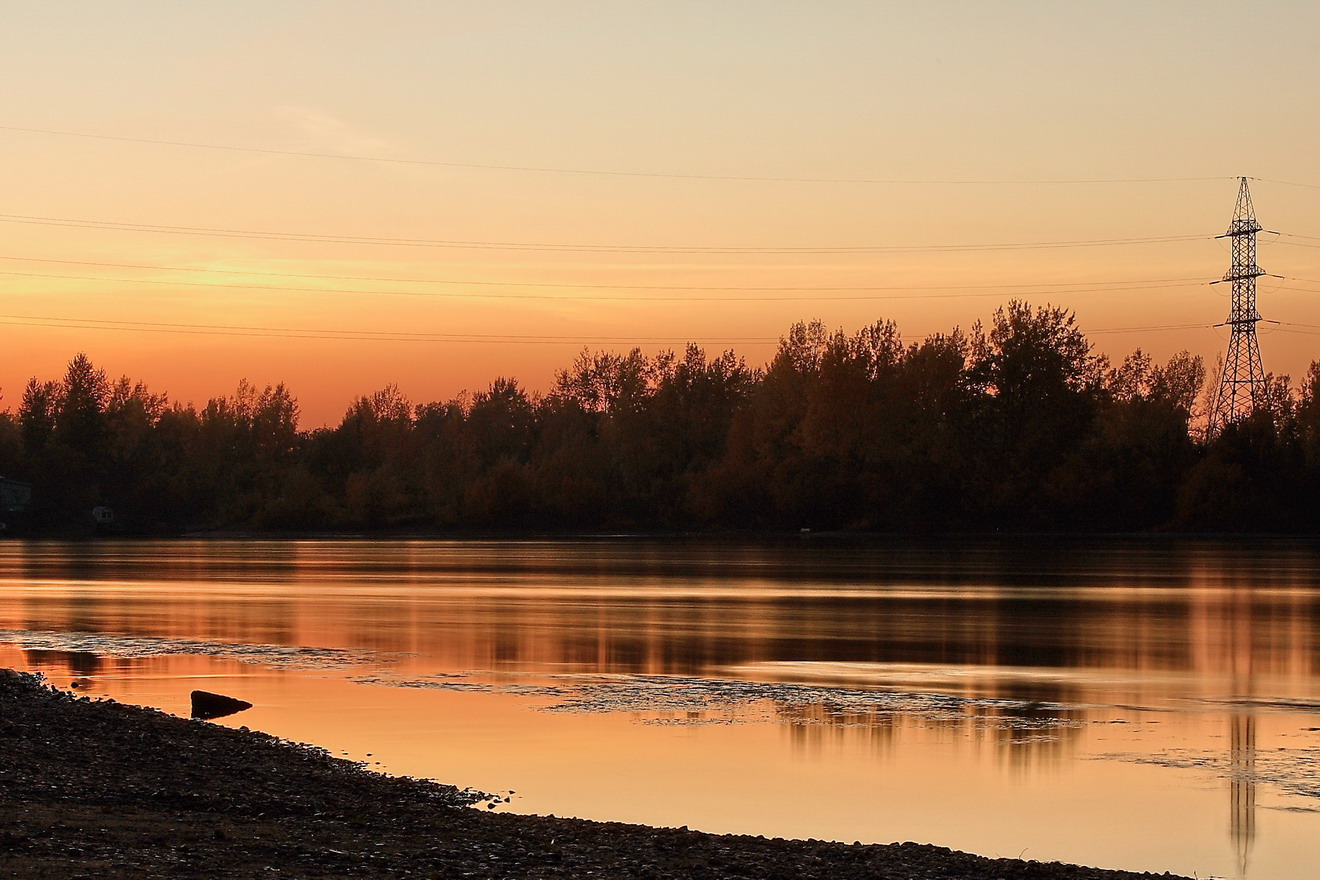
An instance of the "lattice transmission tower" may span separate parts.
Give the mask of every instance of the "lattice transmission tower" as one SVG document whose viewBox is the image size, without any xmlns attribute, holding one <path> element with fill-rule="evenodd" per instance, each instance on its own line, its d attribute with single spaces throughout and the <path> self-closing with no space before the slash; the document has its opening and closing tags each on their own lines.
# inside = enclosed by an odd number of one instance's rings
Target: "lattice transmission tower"
<svg viewBox="0 0 1320 880">
<path fill-rule="evenodd" d="M 1221 280 L 1232 284 L 1230 315 L 1223 326 L 1230 327 L 1230 337 L 1218 388 L 1213 399 L 1208 426 L 1211 435 L 1252 413 L 1264 392 L 1265 380 L 1255 327 L 1261 319 L 1257 309 L 1256 279 L 1266 273 L 1257 265 L 1257 235 L 1262 229 L 1256 219 L 1246 177 L 1242 177 L 1233 218 L 1226 234 L 1219 237 L 1232 239 L 1232 266 Z"/>
</svg>

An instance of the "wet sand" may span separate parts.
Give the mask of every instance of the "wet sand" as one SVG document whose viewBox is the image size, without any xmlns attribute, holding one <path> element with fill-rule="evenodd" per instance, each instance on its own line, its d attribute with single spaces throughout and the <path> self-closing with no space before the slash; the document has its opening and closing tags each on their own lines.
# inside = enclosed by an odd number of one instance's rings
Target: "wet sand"
<svg viewBox="0 0 1320 880">
<path fill-rule="evenodd" d="M 46 686 L 36 676 L 0 669 L 0 876 L 39 878 L 287 877 L 292 878 L 403 877 L 818 878 L 1065 878 L 1095 880 L 1161 876 L 1010 859 L 994 860 L 918 843 L 866 845 L 707 834 L 694 831 L 486 812 L 486 795 L 425 780 L 386 776 L 314 748 L 258 733 L 178 718 L 158 711 L 82 697 Z"/>
</svg>

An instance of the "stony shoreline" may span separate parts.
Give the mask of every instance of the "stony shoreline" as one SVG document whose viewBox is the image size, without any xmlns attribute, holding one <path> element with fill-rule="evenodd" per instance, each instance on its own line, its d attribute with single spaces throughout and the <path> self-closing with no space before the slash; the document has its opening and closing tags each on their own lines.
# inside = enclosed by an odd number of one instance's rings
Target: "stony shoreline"
<svg viewBox="0 0 1320 880">
<path fill-rule="evenodd" d="M 516 878 L 575 877 L 644 878 L 964 878 L 1104 880 L 1174 875 L 1136 874 L 1061 864 L 986 858 L 920 844 L 861 845 L 706 834 L 693 831 L 481 811 L 482 794 L 424 780 L 385 776 L 316 749 L 272 737 L 58 691 L 33 675 L 0 669 L 0 876 L 34 878 L 284 877 L 289 878 Z"/>
</svg>

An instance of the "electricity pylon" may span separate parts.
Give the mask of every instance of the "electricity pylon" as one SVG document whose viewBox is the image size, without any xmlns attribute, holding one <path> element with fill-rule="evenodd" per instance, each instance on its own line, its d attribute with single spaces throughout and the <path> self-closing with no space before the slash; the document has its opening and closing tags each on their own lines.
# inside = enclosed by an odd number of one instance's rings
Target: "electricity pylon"
<svg viewBox="0 0 1320 880">
<path fill-rule="evenodd" d="M 1263 230 L 1256 220 L 1246 177 L 1242 177 L 1233 218 L 1226 234 L 1219 237 L 1232 239 L 1232 266 L 1221 280 L 1232 284 L 1230 314 L 1224 325 L 1230 327 L 1230 337 L 1218 388 L 1213 401 L 1208 424 L 1209 434 L 1214 435 L 1228 425 L 1250 415 L 1263 397 L 1265 378 L 1257 340 L 1256 325 L 1261 319 L 1256 306 L 1256 279 L 1266 273 L 1257 265 L 1257 233 Z"/>
</svg>

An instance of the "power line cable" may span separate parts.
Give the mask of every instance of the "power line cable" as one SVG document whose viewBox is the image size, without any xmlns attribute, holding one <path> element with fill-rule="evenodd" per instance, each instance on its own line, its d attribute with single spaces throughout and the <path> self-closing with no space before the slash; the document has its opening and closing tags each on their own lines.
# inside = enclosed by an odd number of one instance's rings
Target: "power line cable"
<svg viewBox="0 0 1320 880">
<path fill-rule="evenodd" d="M 438 343 L 451 342 L 558 344 L 621 343 L 626 344 L 685 344 L 689 342 L 724 343 L 768 343 L 777 341 L 779 337 L 700 337 L 680 340 L 668 337 L 625 337 L 574 335 L 461 334 L 429 334 L 392 331 L 376 331 L 319 329 L 127 321 L 26 315 L 0 315 L 0 324 L 49 327 L 69 329 L 85 329 L 289 339 L 307 339 L 359 341 L 420 342 Z"/>
<path fill-rule="evenodd" d="M 967 290 L 1086 287 L 1104 285 L 1138 285 L 1180 282 L 1203 283 L 1200 278 L 1127 279 L 1108 281 L 1052 282 L 1029 282 L 989 285 L 791 286 L 659 285 L 576 283 L 559 283 L 359 276 L 276 272 L 241 269 L 169 266 L 0 255 L 0 260 L 116 268 L 288 278 L 369 282 L 543 288 L 632 290 L 689 290 L 762 292 L 815 291 L 952 290 Z"/>
<path fill-rule="evenodd" d="M 1211 235 L 1154 236 L 1129 238 L 976 244 L 968 245 L 779 247 L 662 246 L 530 243 L 333 235 L 131 223 L 9 214 L 0 216 L 0 222 L 155 233 L 325 243 L 382 245 L 462 249 L 602 253 L 693 254 L 727 255 L 732 254 L 781 254 L 796 255 L 989 251 L 1066 248 L 1178 242 L 1214 239 Z"/>
<path fill-rule="evenodd" d="M 1177 325 L 1162 325 L 1133 327 L 1101 328 L 1087 330 L 1083 329 L 1083 334 L 1101 334 L 1135 332 L 1150 332 L 1200 329 L 1211 329 L 1216 325 L 1210 324 L 1181 324 Z"/>
<path fill-rule="evenodd" d="M 1276 236 L 1272 244 L 1282 244 L 1288 246 L 1312 248 L 1320 247 L 1320 245 L 1314 244 L 1309 244 L 1299 241 L 1286 241 L 1282 239 L 1303 239 L 1320 242 L 1320 237 L 1304 235 L 1292 233 L 1287 233 L 1271 230 L 1263 230 L 1268 234 Z"/>
<path fill-rule="evenodd" d="M 1320 185 L 1296 182 L 1275 179 L 1255 177 L 1249 177 L 1250 180 L 1296 187 L 1314 189 L 1320 189 Z"/>
<path fill-rule="evenodd" d="M 81 281 L 132 285 L 145 284 L 173 287 L 186 287 L 283 292 L 308 292 L 352 295 L 455 299 L 473 299 L 553 302 L 557 301 L 662 302 L 811 302 L 973 298 L 1006 296 L 1009 290 L 1003 289 L 934 293 L 829 295 L 807 296 L 763 296 L 623 295 L 571 295 L 455 292 L 449 291 L 415 291 L 349 290 L 334 288 L 275 285 L 213 283 L 155 279 L 134 279 L 23 272 L 0 270 L 0 276 Z M 1015 288 L 1019 295 L 1109 293 L 1137 290 L 1170 289 L 1204 286 L 1210 282 L 1116 285 L 1099 287 L 1044 290 L 1026 290 Z"/>
<path fill-rule="evenodd" d="M 697 174 L 504 164 L 473 163 L 278 149 L 110 135 L 52 129 L 0 125 L 0 130 L 66 137 L 211 150 L 323 159 L 468 169 L 574 175 L 725 181 L 850 184 L 927 185 L 973 185 L 996 184 L 1014 185 L 1117 184 L 1218 181 L 1237 179 L 1223 176 L 1191 177 L 1040 179 L 925 179 L 821 177 Z"/>
<path fill-rule="evenodd" d="M 727 344 L 740 343 L 763 344 L 778 342 L 781 337 L 700 337 L 680 339 L 668 337 L 634 337 L 571 335 L 420 333 L 389 331 L 337 330 L 322 328 L 273 327 L 109 320 L 32 315 L 0 315 L 0 324 L 87 330 L 101 330 L 290 339 L 426 343 L 469 342 L 511 344 L 581 344 L 603 343 L 680 345 L 688 343 Z M 1083 330 L 1084 334 L 1167 331 L 1213 328 L 1208 323 L 1133 327 L 1117 327 Z"/>
</svg>

